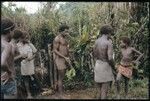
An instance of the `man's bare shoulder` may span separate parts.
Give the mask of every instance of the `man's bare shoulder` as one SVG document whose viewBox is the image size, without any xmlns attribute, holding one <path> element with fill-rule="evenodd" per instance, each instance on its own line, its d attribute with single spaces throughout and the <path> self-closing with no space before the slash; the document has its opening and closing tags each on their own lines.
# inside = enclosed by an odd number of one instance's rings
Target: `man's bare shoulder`
<svg viewBox="0 0 150 101">
<path fill-rule="evenodd" d="M 98 44 L 98 38 L 95 42 L 95 44 Z"/>
<path fill-rule="evenodd" d="M 106 41 L 107 45 L 112 46 L 112 40 L 108 40 Z"/>
<path fill-rule="evenodd" d="M 60 41 L 60 35 L 57 35 L 54 40 L 54 43 L 59 43 Z"/>
<path fill-rule="evenodd" d="M 12 43 L 11 41 L 10 43 L 14 49 L 15 47 L 16 49 L 17 45 Z"/>
<path fill-rule="evenodd" d="M 11 51 L 12 47 L 13 47 L 10 43 L 6 42 L 4 42 L 3 44 L 2 42 L 2 46 L 4 50 Z"/>
<path fill-rule="evenodd" d="M 54 40 L 54 42 L 59 42 L 60 40 L 60 35 L 57 35 Z"/>
<path fill-rule="evenodd" d="M 132 50 L 136 49 L 133 47 L 132 47 L 128 47 Z"/>
<path fill-rule="evenodd" d="M 18 42 L 17 45 L 18 48 L 22 47 L 22 43 L 20 42 Z"/>
<path fill-rule="evenodd" d="M 134 47 L 130 47 L 130 50 L 133 51 L 137 51 Z"/>
</svg>

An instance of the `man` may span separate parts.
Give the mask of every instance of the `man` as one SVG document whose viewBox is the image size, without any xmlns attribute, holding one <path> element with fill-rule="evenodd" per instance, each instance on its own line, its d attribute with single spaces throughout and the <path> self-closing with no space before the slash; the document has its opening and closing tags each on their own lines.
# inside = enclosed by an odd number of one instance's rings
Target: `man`
<svg viewBox="0 0 150 101">
<path fill-rule="evenodd" d="M 120 96 L 120 82 L 122 78 L 124 79 L 125 83 L 125 98 L 127 98 L 128 90 L 128 84 L 129 80 L 132 76 L 132 68 L 133 70 L 132 64 L 136 64 L 140 62 L 137 62 L 140 60 L 143 55 L 142 53 L 138 51 L 134 48 L 130 46 L 130 39 L 127 37 L 122 37 L 121 40 L 121 45 L 120 43 L 121 51 L 122 58 L 120 64 L 119 66 L 118 64 L 118 68 L 117 81 L 117 97 L 119 100 Z M 139 56 L 134 62 L 133 58 L 133 54 L 135 53 L 139 54 Z"/>
<path fill-rule="evenodd" d="M 104 99 L 108 98 L 107 97 L 107 93 L 110 86 L 110 83 L 114 80 L 114 76 L 112 70 L 114 66 L 113 61 L 113 52 L 112 41 L 110 40 L 110 36 L 113 32 L 113 31 L 112 27 L 108 25 L 105 25 L 101 27 L 100 32 L 100 33 L 102 36 L 97 39 L 95 43 L 93 53 L 94 57 L 96 60 L 96 62 L 94 70 L 94 79 L 98 86 L 100 92 L 99 94 L 99 98 Z"/>
<path fill-rule="evenodd" d="M 23 32 L 17 29 L 15 30 L 14 31 L 14 32 L 12 36 L 12 38 L 10 42 L 11 46 L 12 44 L 13 50 L 11 51 L 13 51 L 15 55 L 14 60 L 15 64 L 14 65 L 16 73 L 16 77 L 17 87 L 17 98 L 20 98 L 22 96 L 18 94 L 20 94 L 19 85 L 20 82 L 18 81 L 21 79 L 20 70 L 20 66 L 22 59 L 26 58 L 26 55 L 24 54 L 20 54 L 18 49 L 17 44 L 22 36 L 23 34 Z"/>
<path fill-rule="evenodd" d="M 21 73 L 23 80 L 25 84 L 25 88 L 27 92 L 27 98 L 32 98 L 32 96 L 30 90 L 30 85 L 29 83 L 31 79 L 34 80 L 34 79 L 33 75 L 35 74 L 35 70 L 34 61 L 35 54 L 37 51 L 37 50 L 31 42 L 30 44 L 29 38 L 30 40 L 30 36 L 29 33 L 25 32 L 24 31 L 20 41 L 17 45 L 18 45 L 18 47 L 20 54 L 25 54 L 26 56 L 26 58 L 25 59 L 21 61 Z"/>
<path fill-rule="evenodd" d="M 13 47 L 9 42 L 11 38 L 11 34 L 12 34 L 15 27 L 15 25 L 11 20 L 7 18 L 3 18 L 1 21 L 1 51 L 2 49 L 1 54 L 1 94 L 2 94 L 1 98 L 7 99 L 16 98 L 17 88 L 16 90 L 15 74 L 15 70 L 13 64 L 14 66 L 14 54 Z"/>
<path fill-rule="evenodd" d="M 54 41 L 53 42 L 53 49 L 54 55 L 53 53 L 54 62 L 57 68 L 58 72 L 58 91 L 61 98 L 63 97 L 63 81 L 65 74 L 65 70 L 67 69 L 66 62 L 69 63 L 70 63 L 69 56 L 69 46 L 67 41 L 66 38 L 69 34 L 69 27 L 66 25 L 61 25 L 59 29 L 59 35 L 55 37 Z"/>
<path fill-rule="evenodd" d="M 20 55 L 17 45 L 17 44 L 22 36 L 24 34 L 19 30 L 14 30 L 14 34 L 13 32 L 12 37 L 10 43 L 12 46 L 13 50 L 12 50 L 14 54 L 15 55 L 14 60 L 15 61 L 19 59 L 22 59 L 24 57 L 25 59 L 25 55 L 21 54 L 23 55 Z"/>
</svg>

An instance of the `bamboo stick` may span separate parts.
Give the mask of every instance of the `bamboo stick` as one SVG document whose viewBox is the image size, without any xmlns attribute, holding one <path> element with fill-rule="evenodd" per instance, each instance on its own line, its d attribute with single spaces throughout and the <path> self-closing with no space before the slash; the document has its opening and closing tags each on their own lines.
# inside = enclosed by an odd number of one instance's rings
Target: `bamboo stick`
<svg viewBox="0 0 150 101">
<path fill-rule="evenodd" d="M 50 76 L 49 74 L 50 78 L 50 83 L 52 88 L 54 85 L 53 86 L 54 82 L 53 77 L 53 70 L 52 61 L 52 57 L 51 53 L 52 55 L 51 48 L 51 44 L 48 44 L 48 48 L 49 60 L 50 67 L 49 72 Z"/>
</svg>

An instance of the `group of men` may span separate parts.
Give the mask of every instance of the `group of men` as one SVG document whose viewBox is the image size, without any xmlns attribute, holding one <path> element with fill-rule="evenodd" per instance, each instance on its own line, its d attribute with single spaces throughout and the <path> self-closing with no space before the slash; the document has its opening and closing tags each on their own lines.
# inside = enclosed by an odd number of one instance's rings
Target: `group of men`
<svg viewBox="0 0 150 101">
<path fill-rule="evenodd" d="M 27 94 L 27 98 L 31 98 L 30 88 L 29 83 L 30 83 L 30 79 L 35 79 L 33 75 L 35 74 L 34 69 L 34 59 L 36 51 L 37 51 L 33 44 L 30 41 L 30 35 L 26 31 L 22 31 L 17 29 L 15 29 L 15 23 L 11 21 L 11 20 L 7 18 L 3 18 L 1 21 L 1 98 L 8 99 L 16 98 L 20 98 L 20 97 L 17 91 L 18 81 L 18 76 L 21 76 L 21 80 L 22 78 L 23 80 Z M 15 68 L 15 65 L 19 63 L 20 65 L 20 71 L 18 71 L 18 68 Z"/>
<path fill-rule="evenodd" d="M 132 72 L 133 68 L 131 64 L 136 63 L 139 61 L 143 54 L 135 49 L 136 48 L 131 47 L 130 43 L 130 39 L 127 37 L 122 37 L 120 41 L 121 54 L 122 58 L 120 63 L 121 64 L 117 65 L 117 69 L 115 67 L 115 63 L 113 57 L 113 45 L 111 37 L 113 34 L 113 28 L 109 25 L 105 25 L 100 28 L 99 38 L 97 39 L 93 48 L 93 55 L 96 61 L 94 69 L 94 79 L 98 86 L 100 92 L 98 98 L 102 99 L 106 99 L 108 94 L 107 94 L 111 83 L 112 81 L 116 81 L 117 87 L 117 98 L 120 98 L 120 82 L 121 78 L 124 78 L 125 82 L 125 92 L 127 96 L 128 90 L 128 82 L 129 80 L 132 76 Z M 17 91 L 16 86 L 15 75 L 14 62 L 16 61 L 20 61 L 21 67 L 21 75 L 22 75 L 25 82 L 25 86 L 27 90 L 28 98 L 31 98 L 31 94 L 29 90 L 29 79 L 33 77 L 32 76 L 34 73 L 34 64 L 33 62 L 36 51 L 37 51 L 33 44 L 31 44 L 29 35 L 27 32 L 23 32 L 16 30 L 14 32 L 15 24 L 9 19 L 2 19 L 1 24 L 1 78 L 1 94 L 5 94 L 4 98 L 15 98 L 16 93 Z M 67 38 L 69 35 L 69 26 L 65 25 L 61 25 L 59 28 L 59 33 L 55 38 L 53 42 L 53 56 L 54 64 L 55 64 L 58 71 L 58 92 L 57 97 L 58 95 L 61 99 L 62 98 L 64 97 L 63 80 L 65 76 L 65 72 L 67 68 L 67 64 L 70 64 L 69 53 L 69 44 Z M 138 53 L 139 57 L 134 61 L 133 60 L 133 53 Z M 114 70 L 117 70 L 117 76 L 115 78 L 114 74 Z"/>
<path fill-rule="evenodd" d="M 93 48 L 93 55 L 96 61 L 94 69 L 94 79 L 98 86 L 100 92 L 98 98 L 102 99 L 106 99 L 107 97 L 108 90 L 110 86 L 111 82 L 112 82 L 116 81 L 117 89 L 117 98 L 120 99 L 120 84 L 121 78 L 124 78 L 125 82 L 125 98 L 127 98 L 128 90 L 128 82 L 132 77 L 133 65 L 131 64 L 137 64 L 143 55 L 143 54 L 135 49 L 136 48 L 131 47 L 130 39 L 129 38 L 125 36 L 121 38 L 120 42 L 121 54 L 120 54 L 122 57 L 120 64 L 116 66 L 113 58 L 113 44 L 111 38 L 112 34 L 113 36 L 114 34 L 113 28 L 109 25 L 105 25 L 100 28 L 99 38 L 97 39 Z M 54 39 L 53 43 L 54 59 L 54 63 L 55 63 L 58 70 L 58 90 L 60 98 L 63 98 L 63 84 L 62 82 L 65 75 L 65 72 L 67 68 L 67 64 L 70 64 L 69 55 L 69 44 L 67 38 L 69 35 L 69 26 L 65 25 L 64 25 L 60 27 L 59 31 L 59 35 Z M 133 55 L 135 53 L 137 53 L 139 56 L 134 62 Z M 117 73 L 117 74 L 114 73 L 118 72 Z"/>
</svg>

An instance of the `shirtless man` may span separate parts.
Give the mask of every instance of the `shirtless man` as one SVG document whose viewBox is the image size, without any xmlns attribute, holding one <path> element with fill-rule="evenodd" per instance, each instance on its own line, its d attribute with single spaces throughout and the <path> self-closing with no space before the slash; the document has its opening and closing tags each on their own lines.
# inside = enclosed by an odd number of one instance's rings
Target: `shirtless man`
<svg viewBox="0 0 150 101">
<path fill-rule="evenodd" d="M 1 98 L 7 99 L 12 98 L 16 98 L 17 88 L 16 90 L 15 74 L 15 70 L 13 66 L 14 64 L 14 55 L 13 48 L 11 44 L 9 42 L 11 38 L 11 34 L 13 31 L 15 27 L 14 23 L 9 19 L 7 18 L 5 18 L 1 20 L 1 51 L 2 49 L 1 54 L 1 94 L 2 94 Z"/>
<path fill-rule="evenodd" d="M 133 67 L 132 69 L 132 64 L 136 64 L 140 62 L 139 61 L 143 55 L 142 53 L 138 51 L 134 48 L 130 46 L 130 39 L 127 37 L 122 37 L 121 40 L 121 45 L 120 43 L 121 51 L 122 58 L 120 64 L 119 66 L 118 64 L 118 68 L 117 81 L 117 97 L 119 100 L 120 96 L 120 82 L 121 78 L 123 78 L 125 82 L 125 98 L 127 98 L 128 90 L 128 84 L 129 80 L 132 76 L 132 71 Z M 139 54 L 139 56 L 134 62 L 133 57 L 133 53 L 135 53 Z"/>
<path fill-rule="evenodd" d="M 94 79 L 98 86 L 100 92 L 98 98 L 102 99 L 106 99 L 107 97 L 108 88 L 110 87 L 110 83 L 114 80 L 114 76 L 112 70 L 113 66 L 114 68 L 113 59 L 113 52 L 112 41 L 110 40 L 110 36 L 113 32 L 113 31 L 112 27 L 108 25 L 105 25 L 101 27 L 100 32 L 100 33 L 102 36 L 97 39 L 94 46 L 93 53 L 94 56 L 96 60 L 96 62 L 94 70 Z"/>
<path fill-rule="evenodd" d="M 54 62 L 58 71 L 58 92 L 61 98 L 62 96 L 63 98 L 63 81 L 65 74 L 65 70 L 67 69 L 66 62 L 70 63 L 68 62 L 70 62 L 69 57 L 69 49 L 68 45 L 69 47 L 67 40 L 66 41 L 66 36 L 69 35 L 69 27 L 65 25 L 61 25 L 59 29 L 59 33 L 61 33 L 57 36 L 56 36 L 53 42 L 53 49 L 54 55 L 53 53 Z"/>
<path fill-rule="evenodd" d="M 21 38 L 23 34 L 20 30 L 14 30 L 14 34 L 13 32 L 12 37 L 10 43 L 12 46 L 13 50 L 12 50 L 14 54 L 15 58 L 14 56 L 14 61 L 16 61 L 16 60 L 25 58 L 26 56 L 22 54 L 20 54 L 18 49 L 17 44 Z"/>
</svg>

